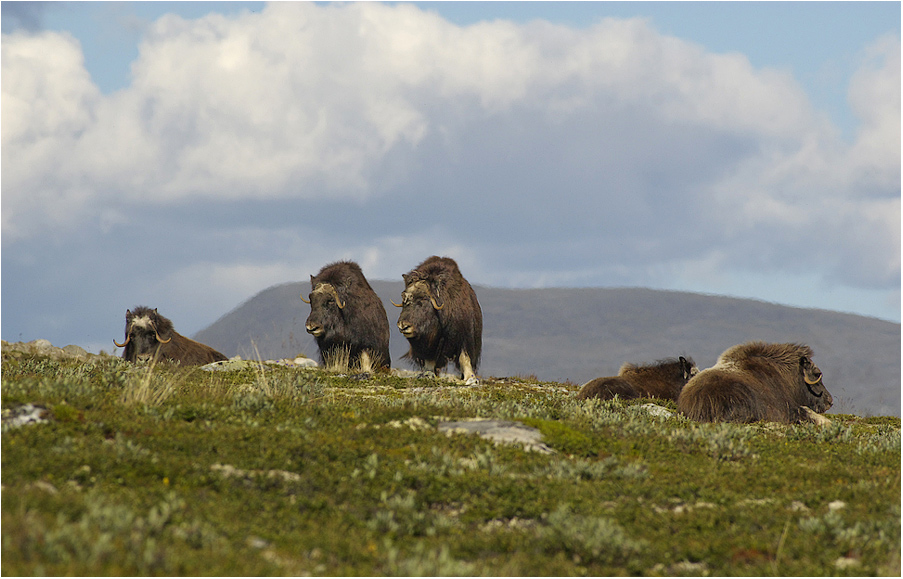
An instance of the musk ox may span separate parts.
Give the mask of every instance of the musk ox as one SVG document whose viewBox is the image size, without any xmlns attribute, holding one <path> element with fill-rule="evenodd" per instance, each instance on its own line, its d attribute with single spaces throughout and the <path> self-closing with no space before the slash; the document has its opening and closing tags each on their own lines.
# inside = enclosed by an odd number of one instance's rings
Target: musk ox
<svg viewBox="0 0 903 579">
<path fill-rule="evenodd" d="M 302 294 L 301 299 L 312 306 L 305 325 L 307 332 L 314 336 L 323 364 L 336 363 L 341 357 L 347 350 L 349 367 L 359 367 L 364 373 L 379 367 L 390 367 L 389 341 L 390 335 L 388 318 L 382 303 L 365 278 L 359 265 L 348 260 L 325 265 L 316 276 L 311 276 L 311 291 L 307 301 Z"/>
<path fill-rule="evenodd" d="M 833 405 L 833 398 L 824 385 L 822 373 L 812 361 L 813 352 L 808 346 L 799 344 L 751 342 L 732 347 L 721 354 L 715 366 L 700 372 L 687 383 L 678 400 L 678 410 L 691 419 L 707 422 L 721 421 L 740 422 L 769 421 L 789 423 L 811 420 L 809 409 L 819 414 L 827 411 Z"/>
<path fill-rule="evenodd" d="M 410 350 L 405 356 L 421 369 L 435 373 L 446 366 L 449 360 L 453 361 L 467 384 L 476 384 L 478 380 L 475 374 L 480 363 L 482 343 L 482 312 L 474 290 L 461 273 L 455 261 L 446 257 L 431 256 L 404 276 L 405 288 L 402 294 L 402 303 L 393 305 L 402 308 L 397 324 L 399 330 L 409 342 Z"/>
<path fill-rule="evenodd" d="M 698 373 L 698 368 L 692 359 L 681 356 L 676 360 L 672 358 L 658 361 L 654 364 L 642 366 L 626 363 L 621 367 L 617 376 L 597 378 L 584 384 L 576 397 L 581 400 L 590 398 L 611 399 L 616 395 L 623 399 L 629 399 L 643 397 L 677 400 L 682 389 L 689 379 Z"/>
<path fill-rule="evenodd" d="M 125 348 L 121 357 L 131 362 L 147 360 L 156 357 L 187 365 L 203 365 L 218 361 L 227 360 L 226 356 L 206 345 L 190 339 L 176 332 L 171 321 L 158 313 L 156 309 L 140 306 L 126 312 L 125 342 L 121 344 L 113 340 L 115 346 Z"/>
</svg>

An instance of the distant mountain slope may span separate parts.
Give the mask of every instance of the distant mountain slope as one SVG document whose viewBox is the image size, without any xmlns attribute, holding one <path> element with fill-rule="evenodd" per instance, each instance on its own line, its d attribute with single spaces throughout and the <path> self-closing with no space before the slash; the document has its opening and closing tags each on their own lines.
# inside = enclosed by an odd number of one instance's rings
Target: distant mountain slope
<svg viewBox="0 0 903 579">
<path fill-rule="evenodd" d="M 730 346 L 750 340 L 805 343 L 811 346 L 835 401 L 834 412 L 900 416 L 901 368 L 901 324 L 851 314 L 788 307 L 759 301 L 698 294 L 634 288 L 563 288 L 522 290 L 476 287 L 484 317 L 483 362 L 479 374 L 486 376 L 536 375 L 539 379 L 582 383 L 597 376 L 614 375 L 624 361 L 641 363 L 678 355 L 691 355 L 702 369 L 714 364 L 719 354 Z M 310 310 L 298 297 L 309 293 L 308 281 L 273 286 L 265 289 L 193 337 L 230 356 L 274 358 L 303 354 L 317 358 L 316 344 L 303 327 Z M 388 299 L 400 300 L 403 282 L 370 281 L 375 291 L 384 301 L 392 330 L 390 348 L 393 366 L 409 367 L 397 359 L 407 351 L 407 342 L 395 328 L 399 309 L 392 306 Z"/>
</svg>

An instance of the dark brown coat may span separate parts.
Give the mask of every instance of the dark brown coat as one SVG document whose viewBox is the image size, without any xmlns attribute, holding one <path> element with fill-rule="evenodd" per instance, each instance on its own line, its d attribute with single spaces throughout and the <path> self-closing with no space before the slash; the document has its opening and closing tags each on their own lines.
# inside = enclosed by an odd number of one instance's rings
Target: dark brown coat
<svg viewBox="0 0 903 579">
<path fill-rule="evenodd" d="M 213 362 L 227 360 L 226 356 L 208 346 L 190 339 L 176 332 L 171 321 L 154 310 L 142 305 L 126 312 L 125 342 L 121 344 L 114 342 L 117 347 L 125 347 L 121 357 L 131 362 L 151 359 L 155 357 L 187 365 L 203 365 Z"/>
<path fill-rule="evenodd" d="M 476 373 L 480 363 L 482 343 L 482 312 L 474 290 L 461 273 L 455 261 L 446 257 L 431 256 L 404 276 L 405 288 L 402 294 L 402 304 L 394 304 L 402 308 L 397 324 L 399 331 L 409 340 L 410 350 L 404 357 L 412 360 L 417 367 L 428 371 L 437 372 L 453 361 L 467 383 L 477 382 Z"/>
<path fill-rule="evenodd" d="M 390 338 L 389 322 L 384 306 L 366 279 L 357 263 L 349 261 L 343 261 L 324 266 L 316 276 L 311 276 L 311 292 L 307 301 L 311 306 L 311 311 L 305 325 L 307 331 L 314 336 L 318 346 L 321 361 L 328 363 L 327 359 L 335 355 L 341 350 L 347 350 L 349 354 L 349 365 L 353 367 L 360 366 L 365 369 L 390 366 L 389 342 Z M 368 362 L 362 362 L 362 357 L 370 358 Z"/>
<path fill-rule="evenodd" d="M 620 368 L 618 376 L 597 378 L 584 384 L 577 396 L 581 400 L 590 398 L 611 399 L 616 395 L 623 400 L 642 397 L 668 399 L 676 401 L 682 389 L 689 379 L 699 371 L 691 358 L 680 357 L 676 359 L 665 359 L 650 365 L 643 366 L 627 363 Z"/>
<path fill-rule="evenodd" d="M 706 422 L 722 421 L 741 422 L 767 421 L 794 423 L 808 419 L 808 413 L 801 407 L 806 407 L 818 413 L 826 412 L 833 405 L 833 398 L 824 386 L 822 373 L 812 361 L 813 352 L 808 346 L 799 344 L 751 342 L 733 347 L 724 352 L 713 367 L 699 372 L 684 388 L 678 400 L 678 410 L 691 419 Z"/>
</svg>

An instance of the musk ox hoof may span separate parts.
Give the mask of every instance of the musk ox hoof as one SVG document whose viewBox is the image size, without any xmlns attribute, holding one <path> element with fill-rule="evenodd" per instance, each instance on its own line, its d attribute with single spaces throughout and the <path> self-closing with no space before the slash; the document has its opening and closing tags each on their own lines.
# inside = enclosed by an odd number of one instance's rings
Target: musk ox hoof
<svg viewBox="0 0 903 579">
<path fill-rule="evenodd" d="M 421 371 L 417 373 L 415 377 L 419 379 L 433 379 L 437 378 L 437 376 L 435 372 L 431 371 Z"/>
<path fill-rule="evenodd" d="M 480 381 L 476 376 L 472 376 L 470 377 L 464 381 L 464 385 L 469 386 L 475 386 L 480 384 Z"/>
</svg>

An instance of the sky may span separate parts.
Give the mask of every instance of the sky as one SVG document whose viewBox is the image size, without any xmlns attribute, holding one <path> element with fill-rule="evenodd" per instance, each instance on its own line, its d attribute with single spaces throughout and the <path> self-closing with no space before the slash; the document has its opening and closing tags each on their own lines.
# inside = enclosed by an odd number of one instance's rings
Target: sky
<svg viewBox="0 0 903 579">
<path fill-rule="evenodd" d="M 642 287 L 744 297 L 795 306 L 850 312 L 899 322 L 901 298 L 900 4 L 896 2 L 612 2 L 261 3 L 245 2 L 4 2 L 2 6 L 0 160 L 2 209 L 2 339 L 12 342 L 38 339 L 112 352 L 112 338 L 121 339 L 127 307 L 156 306 L 185 336 L 197 332 L 268 286 L 307 279 L 328 263 L 345 258 L 359 262 L 368 278 L 396 280 L 431 254 L 451 256 L 472 284 L 499 287 Z"/>
</svg>

